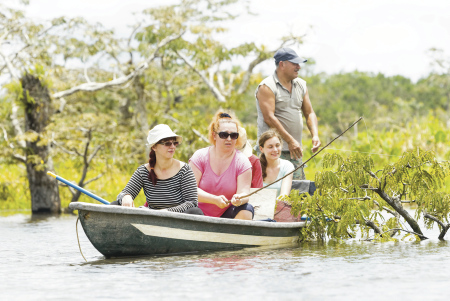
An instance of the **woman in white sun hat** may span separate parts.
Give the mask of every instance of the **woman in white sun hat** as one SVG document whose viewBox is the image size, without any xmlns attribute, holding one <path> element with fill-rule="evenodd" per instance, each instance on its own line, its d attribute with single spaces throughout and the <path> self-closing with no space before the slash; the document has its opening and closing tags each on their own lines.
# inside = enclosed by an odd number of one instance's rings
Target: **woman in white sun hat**
<svg viewBox="0 0 450 301">
<path fill-rule="evenodd" d="M 242 137 L 242 144 L 236 145 L 236 149 L 242 152 L 249 160 L 252 166 L 252 175 L 251 188 L 259 188 L 263 187 L 262 170 L 260 160 L 257 156 L 252 153 L 252 147 L 250 143 L 247 138 L 246 129 L 240 126 L 239 131 L 239 136 Z"/>
<path fill-rule="evenodd" d="M 134 200 L 142 188 L 147 200 L 146 206 L 150 209 L 171 211 L 183 213 L 204 215 L 198 207 L 198 197 L 196 180 L 193 172 L 189 165 L 173 158 L 177 147 L 182 141 L 182 137 L 175 134 L 168 125 L 163 124 L 159 124 L 149 131 L 147 139 L 149 145 L 151 149 L 149 156 L 149 162 L 140 166 L 134 173 L 126 186 L 123 190 L 117 197 L 116 203 L 122 206 L 134 207 Z"/>
</svg>

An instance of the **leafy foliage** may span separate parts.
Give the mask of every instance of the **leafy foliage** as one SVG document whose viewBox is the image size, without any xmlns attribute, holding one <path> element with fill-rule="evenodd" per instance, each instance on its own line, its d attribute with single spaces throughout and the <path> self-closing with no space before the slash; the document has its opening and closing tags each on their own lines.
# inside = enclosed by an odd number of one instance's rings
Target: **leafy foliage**
<svg viewBox="0 0 450 301">
<path fill-rule="evenodd" d="M 421 216 L 428 217 L 423 213 L 429 213 L 442 222 L 448 222 L 450 211 L 449 194 L 442 191 L 444 181 L 450 175 L 449 162 L 439 162 L 432 151 L 425 151 L 418 148 L 408 151 L 395 163 L 387 165 L 382 169 L 373 173 L 374 163 L 371 157 L 360 154 L 351 155 L 345 158 L 335 154 L 326 154 L 323 160 L 324 170 L 316 173 L 315 181 L 317 186 L 317 190 L 313 197 L 305 194 L 299 196 L 298 191 L 293 190 L 287 200 L 292 206 L 292 213 L 295 217 L 299 214 L 306 216 L 309 220 L 305 229 L 302 233 L 304 239 L 322 239 L 334 238 L 343 239 L 356 236 L 359 231 L 362 238 L 370 238 L 370 230 L 374 230 L 379 240 L 391 240 L 394 235 L 398 234 L 398 230 L 392 229 L 403 229 L 411 232 L 421 239 L 425 239 L 417 221 Z M 405 202 L 418 204 L 414 219 L 404 207 Z M 434 220 L 426 219 L 425 227 L 430 228 L 434 226 Z M 382 211 L 388 212 L 391 217 L 387 219 Z"/>
</svg>

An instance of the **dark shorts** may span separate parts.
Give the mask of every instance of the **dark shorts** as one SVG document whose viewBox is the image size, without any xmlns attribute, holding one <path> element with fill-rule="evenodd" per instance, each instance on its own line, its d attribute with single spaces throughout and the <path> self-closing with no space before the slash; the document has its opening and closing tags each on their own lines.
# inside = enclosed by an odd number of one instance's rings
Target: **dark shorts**
<svg viewBox="0 0 450 301">
<path fill-rule="evenodd" d="M 203 211 L 199 208 L 197 207 L 193 207 L 188 209 L 181 213 L 187 214 L 202 215 L 204 215 Z"/>
<path fill-rule="evenodd" d="M 221 218 L 227 218 L 234 219 L 238 213 L 242 210 L 246 210 L 251 212 L 252 214 L 252 220 L 254 216 L 254 208 L 251 204 L 247 203 L 238 207 L 231 205 L 221 216 Z"/>
<path fill-rule="evenodd" d="M 291 159 L 290 152 L 291 151 L 282 151 L 280 157 L 282 159 L 284 159 L 289 161 L 294 165 L 294 169 L 295 168 L 299 167 L 302 163 L 302 159 L 301 158 L 296 160 L 295 159 Z M 293 173 L 293 180 L 305 180 L 305 175 L 303 167 L 301 168 L 300 168 Z"/>
</svg>

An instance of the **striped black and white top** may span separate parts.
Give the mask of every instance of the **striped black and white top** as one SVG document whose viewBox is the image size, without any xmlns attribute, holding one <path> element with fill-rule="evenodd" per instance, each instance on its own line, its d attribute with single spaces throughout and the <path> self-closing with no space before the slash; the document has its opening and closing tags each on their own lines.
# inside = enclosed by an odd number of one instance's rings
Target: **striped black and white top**
<svg viewBox="0 0 450 301">
<path fill-rule="evenodd" d="M 158 179 L 155 187 L 149 179 L 149 172 L 145 166 L 146 165 L 141 165 L 134 173 L 124 189 L 117 197 L 117 201 L 121 202 L 122 198 L 127 194 L 131 196 L 134 200 L 142 189 L 143 189 L 148 205 L 150 209 L 167 209 L 168 211 L 179 212 L 183 212 L 190 208 L 197 207 L 198 203 L 197 183 L 193 172 L 189 165 L 185 164 L 176 175 L 167 179 Z"/>
</svg>

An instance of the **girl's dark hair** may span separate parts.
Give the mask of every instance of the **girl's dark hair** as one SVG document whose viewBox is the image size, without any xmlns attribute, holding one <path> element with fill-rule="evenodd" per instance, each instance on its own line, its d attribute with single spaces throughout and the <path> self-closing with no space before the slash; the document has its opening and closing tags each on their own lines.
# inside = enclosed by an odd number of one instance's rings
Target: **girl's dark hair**
<svg viewBox="0 0 450 301">
<path fill-rule="evenodd" d="M 149 164 L 150 168 L 149 179 L 155 187 L 157 180 L 158 179 L 156 173 L 155 174 L 154 169 L 156 162 L 156 154 L 154 150 L 152 148 L 149 154 Z"/>
<path fill-rule="evenodd" d="M 261 147 L 264 147 L 265 142 L 270 139 L 277 136 L 282 146 L 283 141 L 280 134 L 274 129 L 269 129 L 269 130 L 263 133 L 260 137 L 258 141 L 258 145 Z M 267 176 L 267 171 L 266 173 L 267 165 L 267 160 L 264 153 L 261 152 L 260 157 L 259 155 L 262 172 L 262 177 L 264 180 Z"/>
</svg>

